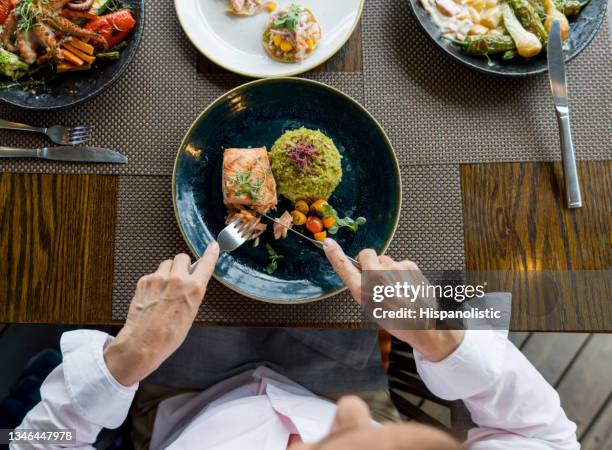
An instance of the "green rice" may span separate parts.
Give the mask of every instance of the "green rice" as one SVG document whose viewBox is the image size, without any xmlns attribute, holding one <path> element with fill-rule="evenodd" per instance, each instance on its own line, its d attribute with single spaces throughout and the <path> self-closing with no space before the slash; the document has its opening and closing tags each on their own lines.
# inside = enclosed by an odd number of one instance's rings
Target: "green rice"
<svg viewBox="0 0 612 450">
<path fill-rule="evenodd" d="M 311 130 L 303 127 L 298 129 L 285 132 L 273 145 L 269 154 L 270 165 L 277 185 L 277 192 L 293 202 L 303 200 L 310 202 L 319 199 L 328 199 L 342 179 L 341 156 L 333 141 L 318 130 Z M 313 146 L 316 153 L 308 162 L 307 167 L 301 167 L 289 156 L 293 149 L 304 144 Z"/>
</svg>

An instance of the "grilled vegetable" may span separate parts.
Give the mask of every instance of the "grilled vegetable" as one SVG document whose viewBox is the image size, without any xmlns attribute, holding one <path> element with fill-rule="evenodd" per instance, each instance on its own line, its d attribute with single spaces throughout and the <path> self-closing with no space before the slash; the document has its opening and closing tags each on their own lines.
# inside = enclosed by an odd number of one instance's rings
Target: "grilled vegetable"
<svg viewBox="0 0 612 450">
<path fill-rule="evenodd" d="M 96 58 L 100 60 L 106 60 L 110 61 L 111 60 L 118 60 L 120 57 L 120 52 L 116 51 L 112 52 L 96 53 Z"/>
<path fill-rule="evenodd" d="M 528 0 L 508 0 L 508 3 L 512 9 L 517 19 L 526 30 L 534 34 L 539 39 L 541 43 L 545 45 L 548 37 L 548 34 L 538 14 L 531 5 Z"/>
<path fill-rule="evenodd" d="M 567 17 L 555 7 L 553 0 L 543 0 L 545 10 L 547 14 L 547 17 L 545 21 L 545 27 L 548 32 L 552 26 L 552 25 L 555 20 L 559 20 L 560 24 L 560 32 L 563 43 L 566 41 L 570 31 L 569 24 Z"/>
<path fill-rule="evenodd" d="M 538 16 L 542 22 L 544 22 L 546 18 L 546 13 L 542 4 L 540 0 L 527 0 L 530 2 L 529 3 L 538 15 Z"/>
<path fill-rule="evenodd" d="M 84 27 L 87 30 L 95 32 L 99 34 L 106 39 L 109 48 L 118 44 L 127 38 L 134 28 L 137 23 L 131 13 L 128 9 L 123 9 L 103 16 L 100 16 L 97 19 L 90 22 Z"/>
<path fill-rule="evenodd" d="M 514 59 L 517 55 L 518 57 L 518 53 L 515 48 L 511 50 L 509 50 L 503 53 L 502 58 L 504 60 L 509 60 Z"/>
<path fill-rule="evenodd" d="M 307 203 L 303 200 L 298 200 L 295 204 L 295 210 L 300 212 L 305 215 L 309 213 L 309 207 Z"/>
<path fill-rule="evenodd" d="M 17 80 L 23 77 L 27 73 L 29 69 L 29 65 L 23 61 L 20 57 L 15 54 L 8 51 L 0 47 L 0 73 L 12 79 L 13 80 Z"/>
<path fill-rule="evenodd" d="M 581 10 L 589 1 L 582 3 L 578 0 L 555 0 L 554 2 L 557 9 L 567 16 L 570 15 L 574 15 L 578 14 Z"/>
<path fill-rule="evenodd" d="M 461 46 L 463 52 L 468 55 L 490 55 L 504 52 L 515 49 L 515 45 L 513 39 L 507 35 L 476 35 L 472 36 L 468 36 L 463 42 L 457 42 L 457 44 Z"/>
<path fill-rule="evenodd" d="M 501 4 L 501 6 L 504 25 L 514 41 L 518 54 L 523 57 L 528 58 L 537 55 L 542 49 L 542 44 L 536 35 L 526 30 L 523 27 L 515 15 L 511 7 L 507 3 Z"/>
</svg>

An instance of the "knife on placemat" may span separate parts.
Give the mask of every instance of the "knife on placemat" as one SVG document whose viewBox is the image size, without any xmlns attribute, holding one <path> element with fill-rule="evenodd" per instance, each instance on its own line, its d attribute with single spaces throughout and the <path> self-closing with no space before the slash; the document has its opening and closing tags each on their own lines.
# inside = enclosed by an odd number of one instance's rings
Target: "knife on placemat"
<svg viewBox="0 0 612 450">
<path fill-rule="evenodd" d="M 75 146 L 60 146 L 32 149 L 0 146 L 0 158 L 33 158 L 60 161 L 96 163 L 113 163 L 124 164 L 128 161 L 127 157 L 116 151 L 103 148 Z"/>
<path fill-rule="evenodd" d="M 549 74 L 552 93 L 558 123 L 562 153 L 562 160 L 568 208 L 578 208 L 582 206 L 581 194 L 580 189 L 570 127 L 569 110 L 564 60 L 560 28 L 560 22 L 556 19 L 550 28 L 547 49 L 547 53 Z"/>
</svg>

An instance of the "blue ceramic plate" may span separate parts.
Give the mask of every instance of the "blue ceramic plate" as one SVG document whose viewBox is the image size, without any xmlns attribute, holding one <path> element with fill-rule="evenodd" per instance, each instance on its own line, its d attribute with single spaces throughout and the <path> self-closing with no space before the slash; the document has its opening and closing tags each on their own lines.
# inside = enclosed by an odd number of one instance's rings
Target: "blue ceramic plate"
<svg viewBox="0 0 612 450">
<path fill-rule="evenodd" d="M 341 229 L 335 237 L 349 254 L 356 255 L 362 248 L 371 247 L 382 253 L 388 247 L 397 225 L 401 201 L 401 179 L 397 161 L 389 140 L 375 119 L 358 103 L 346 95 L 322 83 L 296 78 L 280 78 L 254 81 L 234 89 L 217 100 L 200 115 L 186 134 L 176 158 L 173 177 L 173 200 L 179 227 L 192 252 L 199 256 L 225 225 L 226 208 L 223 203 L 221 181 L 223 148 L 271 146 L 285 131 L 303 126 L 320 130 L 332 139 L 342 155 L 343 179 L 329 201 L 341 216 L 366 217 L 368 222 L 355 233 Z M 340 292 L 344 286 L 318 248 L 290 233 L 285 240 L 274 241 L 269 226 L 258 248 L 249 242 L 236 251 L 222 254 L 216 268 L 215 277 L 230 288 L 249 297 L 269 302 L 292 303 L 314 301 Z M 277 252 L 285 257 L 279 262 L 277 271 L 270 275 L 264 270 L 268 263 L 265 243 L 270 243 Z M 288 201 L 280 200 L 278 209 L 272 214 L 278 216 L 289 207 Z"/>
</svg>

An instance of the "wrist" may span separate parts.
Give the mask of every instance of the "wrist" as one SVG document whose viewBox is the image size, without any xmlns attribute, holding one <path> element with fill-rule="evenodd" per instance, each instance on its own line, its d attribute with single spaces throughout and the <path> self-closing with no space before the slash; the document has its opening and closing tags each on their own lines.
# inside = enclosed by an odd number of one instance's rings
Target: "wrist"
<svg viewBox="0 0 612 450">
<path fill-rule="evenodd" d="M 429 330 L 415 333 L 414 338 L 410 344 L 416 350 L 427 360 L 433 362 L 437 362 L 441 361 L 450 355 L 460 346 L 463 341 L 465 334 L 465 330 Z"/>
<path fill-rule="evenodd" d="M 131 386 L 139 382 L 145 377 L 148 372 L 145 368 L 146 359 L 143 352 L 133 348 L 128 342 L 116 338 L 105 347 L 103 353 L 103 357 L 108 370 L 115 380 L 124 386 Z"/>
</svg>

